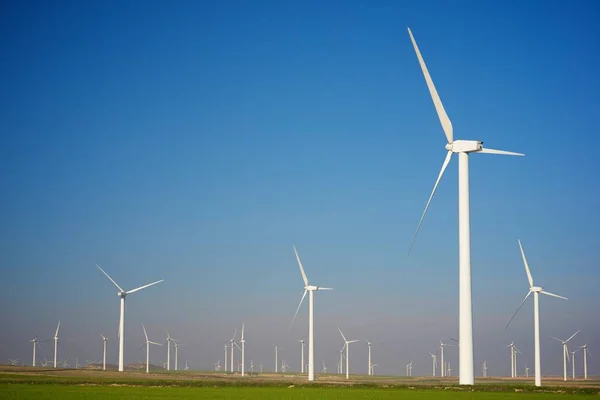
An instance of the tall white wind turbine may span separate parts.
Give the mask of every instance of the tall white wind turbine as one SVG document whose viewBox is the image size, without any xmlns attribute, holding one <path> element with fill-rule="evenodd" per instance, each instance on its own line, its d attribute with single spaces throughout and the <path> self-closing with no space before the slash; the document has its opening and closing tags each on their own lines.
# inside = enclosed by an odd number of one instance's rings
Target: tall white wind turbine
<svg viewBox="0 0 600 400">
<path fill-rule="evenodd" d="M 533 293 L 534 297 L 534 344 L 535 354 L 534 358 L 535 376 L 535 386 L 541 386 L 541 373 L 540 350 L 540 343 L 539 332 L 540 328 L 539 323 L 539 293 L 566 300 L 568 298 L 545 291 L 542 287 L 534 286 L 533 280 L 521 242 L 518 239 L 518 242 L 524 265 L 529 285 L 529 291 L 509 321 L 505 329 L 506 330 L 526 301 L 529 296 Z"/>
<path fill-rule="evenodd" d="M 487 362 L 485 359 L 483 362 L 483 367 L 482 365 L 483 371 L 482 371 L 483 373 L 483 377 L 487 377 Z"/>
<path fill-rule="evenodd" d="M 580 350 L 582 349 L 580 348 L 577 349 L 571 352 L 571 356 L 572 372 L 572 379 L 576 379 L 575 370 L 575 353 Z"/>
<path fill-rule="evenodd" d="M 473 340 L 471 290 L 470 232 L 469 197 L 469 153 L 483 153 L 522 156 L 523 154 L 499 150 L 483 148 L 483 142 L 471 140 L 454 140 L 452 124 L 444 108 L 413 35 L 409 27 L 408 31 L 437 113 L 447 140 L 446 148 L 447 154 L 424 211 L 416 229 L 414 237 L 410 247 L 412 248 L 422 222 L 434 194 L 453 153 L 457 153 L 459 161 L 459 338 L 461 345 L 459 350 L 460 384 L 467 385 L 474 385 Z"/>
<path fill-rule="evenodd" d="M 106 370 L 106 359 L 107 341 L 109 339 L 102 334 L 101 335 L 101 336 L 103 340 L 103 370 Z"/>
<path fill-rule="evenodd" d="M 124 368 L 124 327 L 125 305 L 125 299 L 127 295 L 131 294 L 164 281 L 165 280 L 160 280 L 137 288 L 127 291 L 123 290 L 103 269 L 96 265 L 99 270 L 117 287 L 119 291 L 117 294 L 121 299 L 120 304 L 120 310 L 119 333 L 119 371 L 123 372 Z"/>
<path fill-rule="evenodd" d="M 164 346 L 163 344 L 151 341 L 149 339 L 144 325 L 142 325 L 146 341 L 146 373 L 149 373 L 149 368 L 150 362 L 149 364 L 150 350 L 150 345 L 152 344 L 160 346 Z"/>
<path fill-rule="evenodd" d="M 304 363 L 305 365 L 304 359 L 304 355 L 305 341 L 306 340 L 302 339 L 297 341 L 300 343 L 301 343 L 301 372 L 302 374 L 305 372 L 304 369 Z"/>
<path fill-rule="evenodd" d="M 169 372 L 171 363 L 170 362 L 170 348 L 171 342 L 177 342 L 176 340 L 171 337 L 170 336 L 168 332 L 166 332 L 167 334 L 167 372 L 168 370 Z"/>
<path fill-rule="evenodd" d="M 313 382 L 314 378 L 314 306 L 314 302 L 313 295 L 315 291 L 324 290 L 333 290 L 332 288 L 328 288 L 311 285 L 309 283 L 296 248 L 293 246 L 304 284 L 305 290 L 295 314 L 290 325 L 290 330 L 307 293 L 309 293 L 309 326 L 308 349 L 308 380 Z"/>
<path fill-rule="evenodd" d="M 431 353 L 429 353 L 432 359 L 433 368 L 432 375 L 434 378 L 436 375 L 436 366 L 437 362 L 436 357 L 437 359 L 436 355 L 430 352 Z"/>
<path fill-rule="evenodd" d="M 568 380 L 567 379 L 567 361 L 569 357 L 569 353 L 567 344 L 576 334 L 580 332 L 580 330 L 576 332 L 570 337 L 566 340 L 559 339 L 555 337 L 550 337 L 562 343 L 563 351 L 563 363 L 564 381 Z"/>
<path fill-rule="evenodd" d="M 242 356 L 241 363 L 241 376 L 245 376 L 245 348 L 244 329 L 244 323 L 242 323 L 241 338 L 240 342 L 241 344 L 241 358 Z"/>
<path fill-rule="evenodd" d="M 228 350 L 227 344 L 224 344 L 224 371 L 227 372 L 227 368 L 228 358 L 227 356 Z"/>
<path fill-rule="evenodd" d="M 365 340 L 368 346 L 368 374 L 369 376 L 373 375 L 372 373 L 372 369 L 371 352 L 371 347 L 372 343 L 368 341 Z"/>
<path fill-rule="evenodd" d="M 237 344 L 235 341 L 235 337 L 237 334 L 237 328 L 236 326 L 234 333 L 234 334 L 230 340 L 230 372 L 233 373 L 234 369 L 234 345 L 238 345 Z"/>
<path fill-rule="evenodd" d="M 346 379 L 349 379 L 349 344 L 361 341 L 359 340 L 347 340 L 345 336 L 343 334 L 340 328 L 338 327 L 339 332 L 342 336 L 345 343 L 346 353 Z"/>
<path fill-rule="evenodd" d="M 58 341 L 58 334 L 60 326 L 60 322 L 59 320 L 55 334 L 53 338 L 54 344 L 54 368 L 57 368 L 57 359 Z"/>
<path fill-rule="evenodd" d="M 579 347 L 584 350 L 583 351 L 584 369 L 584 379 L 588 380 L 587 367 L 587 354 L 589 353 L 589 349 L 587 348 L 587 344 L 583 344 L 585 345 Z"/>
<path fill-rule="evenodd" d="M 32 366 L 35 367 L 36 367 L 36 346 L 38 346 L 38 337 L 36 334 L 36 337 L 29 342 L 33 344 L 33 351 Z"/>
</svg>

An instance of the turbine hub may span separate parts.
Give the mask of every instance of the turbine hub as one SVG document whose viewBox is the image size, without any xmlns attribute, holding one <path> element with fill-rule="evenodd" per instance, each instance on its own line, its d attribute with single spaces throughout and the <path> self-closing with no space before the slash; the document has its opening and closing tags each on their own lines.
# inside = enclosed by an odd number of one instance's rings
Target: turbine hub
<svg viewBox="0 0 600 400">
<path fill-rule="evenodd" d="M 309 291 L 314 291 L 318 290 L 318 286 L 308 285 L 304 288 Z"/>
<path fill-rule="evenodd" d="M 448 151 L 452 151 L 454 153 L 462 153 L 477 152 L 483 150 L 483 145 L 482 147 L 483 142 L 470 140 L 457 140 L 445 145 L 445 147 Z"/>
<path fill-rule="evenodd" d="M 531 292 L 538 292 L 538 293 L 544 290 L 543 289 L 542 287 L 532 286 L 530 289 Z"/>
</svg>

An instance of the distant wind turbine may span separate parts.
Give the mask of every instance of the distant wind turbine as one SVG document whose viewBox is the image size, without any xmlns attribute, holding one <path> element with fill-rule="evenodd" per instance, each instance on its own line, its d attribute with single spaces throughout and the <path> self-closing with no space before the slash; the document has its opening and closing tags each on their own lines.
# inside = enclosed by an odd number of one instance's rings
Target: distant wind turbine
<svg viewBox="0 0 600 400">
<path fill-rule="evenodd" d="M 313 295 L 315 291 L 324 290 L 333 290 L 332 288 L 328 288 L 311 285 L 309 283 L 296 248 L 293 246 L 304 284 L 305 290 L 295 314 L 290 325 L 290 330 L 307 293 L 309 293 L 309 326 L 308 349 L 308 380 L 313 382 L 314 378 L 314 306 L 314 297 Z"/>
<path fill-rule="evenodd" d="M 529 285 L 529 291 L 509 321 L 505 329 L 506 330 L 532 292 L 534 295 L 534 341 L 535 355 L 534 357 L 535 361 L 534 365 L 535 369 L 535 386 L 541 386 L 541 364 L 540 360 L 539 315 L 539 297 L 538 299 L 539 293 L 566 300 L 568 298 L 545 291 L 542 287 L 534 286 L 533 280 L 521 242 L 518 240 L 519 245 Z"/>
<path fill-rule="evenodd" d="M 150 351 L 150 345 L 152 344 L 160 346 L 164 346 L 163 344 L 151 341 L 149 339 L 144 325 L 142 325 L 146 341 L 146 373 L 149 373 L 149 369 L 150 361 L 149 363 Z"/>
<path fill-rule="evenodd" d="M 416 230 L 411 246 L 413 245 L 424 217 L 434 194 L 453 153 L 457 153 L 459 162 L 459 295 L 459 338 L 461 343 L 460 350 L 460 375 L 459 384 L 464 385 L 474 385 L 473 340 L 471 292 L 470 229 L 469 182 L 469 153 L 481 153 L 522 156 L 523 154 L 485 148 L 483 146 L 483 142 L 471 140 L 454 140 L 452 124 L 446 112 L 412 33 L 409 27 L 408 31 L 423 74 L 444 132 L 447 140 L 446 148 L 448 152 Z"/>
<path fill-rule="evenodd" d="M 60 322 L 59 320 L 55 334 L 53 338 L 54 342 L 54 368 L 57 368 L 57 359 L 58 341 L 58 334 L 60 326 Z"/>
<path fill-rule="evenodd" d="M 436 357 L 437 359 L 436 355 L 430 352 L 431 353 L 429 353 L 432 359 L 433 370 L 432 375 L 434 378 L 436 375 L 436 366 L 437 362 Z"/>
<path fill-rule="evenodd" d="M 167 371 L 171 370 L 170 369 L 171 362 L 170 361 L 170 348 L 171 342 L 175 342 L 173 343 L 179 342 L 171 337 L 167 331 Z M 176 367 L 175 370 L 177 369 Z"/>
<path fill-rule="evenodd" d="M 304 371 L 304 349 L 305 343 L 304 339 L 302 339 L 297 341 L 301 343 L 301 372 L 303 375 Z"/>
<path fill-rule="evenodd" d="M 485 359 L 483 362 L 483 367 L 482 365 L 483 371 L 483 377 L 487 377 L 487 362 Z"/>
<path fill-rule="evenodd" d="M 346 379 L 349 379 L 349 344 L 361 341 L 359 340 L 347 340 L 346 338 L 339 327 L 338 328 L 338 329 L 345 343 L 346 353 Z"/>
<path fill-rule="evenodd" d="M 327 372 L 327 368 L 323 359 L 322 363 L 322 367 L 323 365 L 321 372 L 321 373 L 326 374 Z"/>
<path fill-rule="evenodd" d="M 230 340 L 230 372 L 233 373 L 234 369 L 234 345 L 238 345 L 237 344 L 235 341 L 235 337 L 237 334 L 237 328 L 236 326 L 233 337 Z"/>
<path fill-rule="evenodd" d="M 117 294 L 121 298 L 120 305 L 120 310 L 119 333 L 119 370 L 121 373 L 124 369 L 124 327 L 125 305 L 125 299 L 127 295 L 131 294 L 164 281 L 165 280 L 160 280 L 137 288 L 127 291 L 123 290 L 103 269 L 96 265 L 99 270 L 120 290 Z"/>
<path fill-rule="evenodd" d="M 244 329 L 244 322 L 242 323 L 241 338 L 240 342 L 241 344 L 241 358 L 242 356 L 241 365 L 241 376 L 245 376 L 245 348 Z"/>
<path fill-rule="evenodd" d="M 109 339 L 102 334 L 101 335 L 102 339 L 103 337 L 103 370 L 106 370 L 106 359 L 107 341 Z"/>
<path fill-rule="evenodd" d="M 555 337 L 550 337 L 562 343 L 563 349 L 563 363 L 564 381 L 567 381 L 567 360 L 569 357 L 568 345 L 566 344 L 576 335 L 581 331 L 579 330 L 576 332 L 570 337 L 566 340 L 559 339 Z"/>
<path fill-rule="evenodd" d="M 588 380 L 587 367 L 587 354 L 589 353 L 589 349 L 587 348 L 587 344 L 583 344 L 585 345 L 579 347 L 583 349 L 584 368 L 584 379 Z"/>
<path fill-rule="evenodd" d="M 38 335 L 36 335 L 36 337 L 29 342 L 33 344 L 33 351 L 32 366 L 35 367 L 36 367 L 36 346 L 39 346 L 38 341 Z"/>
<path fill-rule="evenodd" d="M 368 346 L 368 374 L 369 376 L 373 375 L 372 373 L 372 369 L 371 352 L 371 345 L 372 343 L 366 340 L 365 341 Z"/>
</svg>

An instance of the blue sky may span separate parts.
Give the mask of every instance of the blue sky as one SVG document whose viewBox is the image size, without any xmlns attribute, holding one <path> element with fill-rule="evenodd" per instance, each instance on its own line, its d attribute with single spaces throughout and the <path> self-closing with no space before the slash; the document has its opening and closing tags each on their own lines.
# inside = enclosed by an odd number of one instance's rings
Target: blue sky
<svg viewBox="0 0 600 400">
<path fill-rule="evenodd" d="M 568 302 L 547 298 L 541 300 L 543 373 L 559 374 L 562 366 L 561 349 L 548 335 L 564 337 L 581 328 L 575 344 L 588 343 L 592 352 L 600 346 L 598 316 L 599 202 L 598 105 L 600 58 L 598 6 L 595 2 L 458 2 L 240 2 L 31 2 L 1 5 L 0 123 L 1 153 L 0 263 L 3 273 L 0 361 L 16 356 L 31 362 L 29 341 L 38 331 L 42 339 L 52 336 L 57 320 L 62 320 L 61 355 L 71 360 L 100 358 L 100 334 L 116 331 L 118 299 L 110 282 L 94 267 L 97 262 L 126 289 L 164 278 L 165 282 L 127 298 L 126 363 L 142 359 L 143 322 L 154 341 L 169 332 L 187 344 L 184 356 L 193 368 L 207 368 L 222 355 L 223 343 L 246 321 L 248 358 L 272 368 L 274 345 L 285 347 L 289 366 L 300 363 L 296 340 L 306 335 L 306 305 L 290 332 L 288 326 L 303 290 L 292 248 L 296 244 L 311 282 L 336 289 L 316 296 L 316 359 L 334 370 L 342 343 L 336 325 L 350 337 L 371 340 L 378 373 L 403 374 L 405 364 L 414 359 L 413 374 L 426 374 L 439 340 L 457 336 L 457 162 L 453 159 L 435 196 L 410 258 L 405 253 L 445 154 L 445 141 L 405 27 L 411 27 L 454 126 L 455 138 L 481 140 L 489 147 L 526 153 L 524 158 L 477 155 L 471 156 L 471 210 L 475 361 L 488 360 L 490 375 L 509 374 L 508 350 L 503 347 L 514 339 L 524 354 L 520 360 L 533 366 L 532 302 L 526 306 L 506 333 L 503 328 L 528 289 L 516 239 L 522 239 L 536 283 L 570 298 Z M 366 373 L 366 345 L 356 345 L 351 356 L 353 371 Z M 590 357 L 590 373 L 599 374 L 600 364 Z M 109 349 L 109 361 L 116 362 L 116 341 Z M 165 356 L 153 348 L 153 362 L 159 363 Z M 457 372 L 458 355 L 448 354 Z"/>
</svg>

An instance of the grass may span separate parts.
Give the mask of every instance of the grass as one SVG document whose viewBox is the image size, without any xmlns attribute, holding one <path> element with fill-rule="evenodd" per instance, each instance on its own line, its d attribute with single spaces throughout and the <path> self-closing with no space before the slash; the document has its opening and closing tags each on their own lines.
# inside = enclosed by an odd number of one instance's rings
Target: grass
<svg viewBox="0 0 600 400">
<path fill-rule="evenodd" d="M 58 398 L 62 400 L 81 399 L 91 400 L 98 399 L 145 399 L 149 400 L 178 399 L 250 400 L 255 399 L 268 400 L 272 399 L 285 400 L 336 400 L 340 399 L 359 400 L 414 399 L 419 400 L 439 399 L 444 400 L 464 400 L 539 399 L 582 397 L 582 395 L 521 392 L 475 392 L 396 388 L 316 387 L 294 387 L 288 388 L 270 387 L 172 387 L 156 386 L 152 387 L 112 386 L 95 386 L 39 384 L 15 384 L 1 383 L 0 388 L 0 399 L 54 399 Z"/>
</svg>

